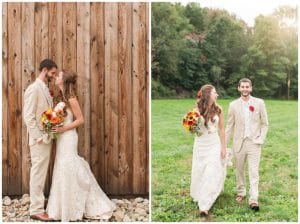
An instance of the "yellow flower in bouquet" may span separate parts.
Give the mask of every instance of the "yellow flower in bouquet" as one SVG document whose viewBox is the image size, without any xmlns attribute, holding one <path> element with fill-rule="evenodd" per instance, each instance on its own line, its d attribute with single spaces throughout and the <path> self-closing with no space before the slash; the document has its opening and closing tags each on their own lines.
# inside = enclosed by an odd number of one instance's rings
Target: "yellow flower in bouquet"
<svg viewBox="0 0 300 224">
<path fill-rule="evenodd" d="M 42 113 L 42 119 L 41 117 L 43 129 L 46 133 L 48 133 L 52 139 L 56 139 L 57 138 L 57 134 L 52 132 L 52 128 L 56 126 L 62 126 L 64 122 L 64 113 L 62 105 L 63 102 L 61 102 L 60 105 L 60 107 L 58 107 L 59 103 L 54 109 L 50 108 Z"/>
<path fill-rule="evenodd" d="M 200 136 L 202 135 L 202 133 L 199 126 L 201 122 L 200 115 L 200 113 L 194 109 L 195 110 L 190 111 L 184 116 L 182 120 L 182 124 L 184 128 L 187 132 L 189 132 L 193 134 L 197 134 L 195 135 Z"/>
</svg>

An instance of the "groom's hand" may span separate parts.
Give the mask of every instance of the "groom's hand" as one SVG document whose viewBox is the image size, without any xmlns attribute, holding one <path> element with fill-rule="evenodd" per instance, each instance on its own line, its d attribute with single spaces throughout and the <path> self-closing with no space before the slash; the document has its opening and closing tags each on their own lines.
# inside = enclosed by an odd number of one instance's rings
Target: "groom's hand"
<svg viewBox="0 0 300 224">
<path fill-rule="evenodd" d="M 40 138 L 35 141 L 39 144 L 42 144 L 43 142 L 43 138 Z"/>
</svg>

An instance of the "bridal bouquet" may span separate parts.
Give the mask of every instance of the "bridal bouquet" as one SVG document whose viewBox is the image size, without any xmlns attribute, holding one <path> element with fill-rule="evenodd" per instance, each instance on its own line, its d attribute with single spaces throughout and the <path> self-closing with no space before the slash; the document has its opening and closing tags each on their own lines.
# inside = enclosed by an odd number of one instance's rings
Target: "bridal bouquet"
<svg viewBox="0 0 300 224">
<path fill-rule="evenodd" d="M 202 135 L 202 133 L 200 129 L 200 125 L 201 121 L 199 112 L 194 109 L 195 110 L 190 111 L 184 116 L 182 120 L 182 124 L 184 128 L 187 132 L 189 132 L 193 134 L 197 134 L 195 135 L 200 136 Z"/>
<path fill-rule="evenodd" d="M 57 139 L 57 133 L 53 133 L 51 129 L 56 126 L 62 126 L 64 122 L 64 113 L 63 109 L 65 105 L 65 103 L 63 102 L 59 102 L 54 109 L 50 108 L 42 113 L 42 122 L 43 130 L 47 133 L 48 133 L 52 140 L 53 139 Z"/>
</svg>

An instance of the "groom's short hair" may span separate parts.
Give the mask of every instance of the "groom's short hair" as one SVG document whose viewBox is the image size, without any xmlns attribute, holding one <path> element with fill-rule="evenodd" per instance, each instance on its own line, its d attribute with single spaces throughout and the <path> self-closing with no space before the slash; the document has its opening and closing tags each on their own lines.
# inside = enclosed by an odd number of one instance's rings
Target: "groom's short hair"
<svg viewBox="0 0 300 224">
<path fill-rule="evenodd" d="M 242 80 L 241 78 L 238 85 L 240 88 L 241 83 L 243 82 L 247 82 L 251 85 L 249 86 L 252 86 L 252 83 L 250 79 L 246 78 L 242 78 Z"/>
<path fill-rule="evenodd" d="M 48 68 L 46 69 L 51 70 L 53 68 L 57 68 L 57 66 L 55 62 L 53 60 L 49 59 L 44 59 L 40 64 L 39 69 L 40 73 L 43 69 L 44 68 Z"/>
</svg>

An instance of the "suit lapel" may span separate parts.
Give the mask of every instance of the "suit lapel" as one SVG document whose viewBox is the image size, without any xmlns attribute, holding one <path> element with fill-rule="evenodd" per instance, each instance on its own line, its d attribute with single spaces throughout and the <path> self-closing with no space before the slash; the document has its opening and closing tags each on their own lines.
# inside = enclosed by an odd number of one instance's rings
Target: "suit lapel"
<svg viewBox="0 0 300 224">
<path fill-rule="evenodd" d="M 253 106 L 255 110 L 257 108 L 255 107 L 253 97 L 250 97 L 249 102 L 249 106 Z M 255 111 L 251 111 L 250 114 L 250 119 L 251 125 L 253 123 L 252 120 L 254 112 Z M 250 108 L 249 109 L 250 111 Z"/>
<path fill-rule="evenodd" d="M 245 115 L 244 114 L 242 100 L 241 99 L 237 100 L 239 101 L 238 104 L 239 109 L 238 107 L 238 109 L 241 119 L 244 125 L 245 119 Z"/>
<path fill-rule="evenodd" d="M 49 94 L 45 92 L 45 90 L 42 85 L 38 80 L 36 80 L 37 84 L 41 90 L 43 94 L 43 95 L 45 98 L 47 102 L 49 107 L 52 107 L 52 99 L 49 99 L 49 95 L 48 97 Z"/>
</svg>

